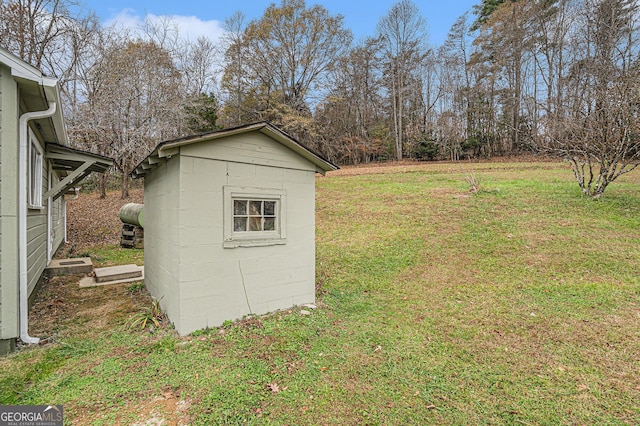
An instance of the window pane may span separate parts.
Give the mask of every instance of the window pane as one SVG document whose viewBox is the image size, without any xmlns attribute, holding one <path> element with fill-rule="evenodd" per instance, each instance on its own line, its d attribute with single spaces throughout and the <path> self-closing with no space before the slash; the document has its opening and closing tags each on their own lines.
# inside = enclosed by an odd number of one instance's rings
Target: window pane
<svg viewBox="0 0 640 426">
<path fill-rule="evenodd" d="M 261 231 L 262 229 L 261 223 L 263 218 L 259 217 L 250 217 L 249 220 L 249 231 Z"/>
<path fill-rule="evenodd" d="M 275 205 L 276 205 L 275 201 L 265 201 L 264 204 L 264 216 L 275 216 Z"/>
<path fill-rule="evenodd" d="M 264 221 L 264 231 L 274 231 L 275 229 L 275 218 L 265 218 Z"/>
<path fill-rule="evenodd" d="M 243 232 L 247 231 L 247 218 L 245 217 L 235 217 L 234 220 L 234 231 L 237 232 Z"/>
<path fill-rule="evenodd" d="M 262 201 L 250 201 L 249 214 L 252 216 L 258 216 L 262 215 Z"/>
<path fill-rule="evenodd" d="M 234 215 L 246 215 L 247 213 L 247 201 L 245 200 L 234 200 Z"/>
</svg>

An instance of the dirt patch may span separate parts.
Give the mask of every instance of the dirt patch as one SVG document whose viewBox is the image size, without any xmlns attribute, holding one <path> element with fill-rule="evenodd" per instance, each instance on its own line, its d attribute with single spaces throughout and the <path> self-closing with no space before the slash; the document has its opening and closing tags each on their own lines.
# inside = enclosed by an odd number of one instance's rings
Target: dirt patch
<svg viewBox="0 0 640 426">
<path fill-rule="evenodd" d="M 108 192 L 106 198 L 100 199 L 98 192 L 86 193 L 80 193 L 78 199 L 67 201 L 67 231 L 69 243 L 60 249 L 63 256 L 72 256 L 86 248 L 94 245 L 119 244 L 122 225 L 118 215 L 120 208 L 126 203 L 143 203 L 144 194 L 142 189 L 130 189 L 130 199 L 122 200 L 119 191 Z"/>
<path fill-rule="evenodd" d="M 191 419 L 188 414 L 191 404 L 172 392 L 168 391 L 143 403 L 124 407 L 120 410 L 121 414 L 114 423 L 117 425 L 146 426 L 182 426 L 191 424 Z M 78 425 L 88 425 L 96 423 L 102 420 L 99 415 L 92 415 L 88 413 L 81 413 L 73 418 L 73 424 Z M 133 418 L 137 418 L 133 423 L 128 419 Z"/>
<path fill-rule="evenodd" d="M 432 172 L 435 170 L 448 171 L 459 173 L 465 169 L 482 165 L 482 169 L 493 165 L 500 164 L 499 169 L 505 169 L 504 163 L 510 163 L 515 162 L 520 163 L 516 169 L 522 170 L 522 163 L 550 163 L 550 167 L 556 167 L 557 159 L 539 156 L 530 155 L 515 157 L 511 156 L 482 159 L 470 161 L 420 161 L 408 159 L 400 161 L 394 161 L 343 166 L 339 170 L 329 172 L 326 177 L 351 176 L 374 174 L 397 173 L 407 173 L 428 170 Z M 541 167 L 536 164 L 535 168 Z"/>
<path fill-rule="evenodd" d="M 147 291 L 132 291 L 128 289 L 128 284 L 122 284 L 91 288 L 79 288 L 79 282 L 81 275 L 58 276 L 47 279 L 38 293 L 31 309 L 30 322 L 30 329 L 34 335 L 46 336 L 48 342 L 55 341 L 59 334 L 66 335 L 99 334 L 114 327 L 122 325 L 123 319 L 139 311 L 140 307 L 151 303 Z"/>
<path fill-rule="evenodd" d="M 150 426 L 154 425 L 175 426 L 189 425 L 191 421 L 187 413 L 191 403 L 179 398 L 171 392 L 164 392 L 163 396 L 154 398 L 141 406 L 131 407 L 134 410 L 140 412 L 139 418 L 146 419 L 132 424 L 132 426 Z"/>
</svg>

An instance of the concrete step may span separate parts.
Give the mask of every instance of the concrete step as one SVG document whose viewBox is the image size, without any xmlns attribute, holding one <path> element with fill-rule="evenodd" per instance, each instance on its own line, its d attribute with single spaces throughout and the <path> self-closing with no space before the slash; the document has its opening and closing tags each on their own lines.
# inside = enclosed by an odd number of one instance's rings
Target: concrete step
<svg viewBox="0 0 640 426">
<path fill-rule="evenodd" d="M 88 256 L 84 258 L 54 259 L 51 261 L 45 270 L 45 273 L 49 276 L 63 275 L 80 274 L 87 274 L 93 272 L 93 265 L 91 260 Z"/>
<path fill-rule="evenodd" d="M 134 264 L 124 265 L 101 268 L 96 268 L 94 272 L 96 283 L 104 283 L 114 281 L 118 281 L 139 278 L 143 276 L 141 268 Z"/>
</svg>

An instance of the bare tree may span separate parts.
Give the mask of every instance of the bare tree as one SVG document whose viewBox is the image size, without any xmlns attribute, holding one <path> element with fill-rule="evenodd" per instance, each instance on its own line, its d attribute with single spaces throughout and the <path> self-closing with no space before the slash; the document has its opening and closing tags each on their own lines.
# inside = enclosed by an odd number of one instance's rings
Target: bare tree
<svg viewBox="0 0 640 426">
<path fill-rule="evenodd" d="M 59 79 L 67 115 L 71 114 L 79 95 L 78 81 L 77 77 L 82 65 L 82 58 L 86 53 L 91 37 L 98 29 L 97 17 L 92 13 L 86 13 L 79 3 L 73 0 L 1 0 L 0 5 L 0 45 L 11 51 L 22 59 L 40 69 L 46 74 Z"/>
<path fill-rule="evenodd" d="M 225 82 L 247 82 L 242 108 L 255 111 L 257 118 L 265 118 L 273 120 L 295 135 L 300 136 L 313 131 L 309 125 L 312 121 L 311 104 L 330 66 L 348 50 L 351 40 L 351 31 L 344 29 L 342 16 L 331 16 L 324 7 L 317 5 L 307 7 L 304 0 L 283 0 L 280 6 L 272 4 L 260 19 L 250 22 L 239 39 L 227 51 L 227 61 L 229 65 L 225 70 Z"/>
<path fill-rule="evenodd" d="M 315 111 L 315 117 L 322 130 L 322 152 L 332 160 L 345 164 L 354 164 L 382 159 L 392 155 L 389 151 L 389 134 L 386 123 L 385 107 L 383 102 L 382 91 L 381 44 L 379 39 L 368 38 L 354 48 L 330 70 L 330 90 L 328 96 L 318 106 Z"/>
<path fill-rule="evenodd" d="M 455 161 L 460 159 L 462 144 L 468 139 L 472 129 L 471 88 L 473 84 L 472 79 L 473 75 L 470 64 L 471 57 L 474 52 L 470 37 L 470 28 L 469 13 L 464 13 L 452 26 L 445 42 L 439 50 L 440 65 L 442 69 L 440 73 L 440 84 L 443 95 L 440 99 L 440 104 L 438 108 L 442 116 L 438 118 L 438 122 L 436 126 L 437 141 L 449 158 Z"/>
<path fill-rule="evenodd" d="M 566 81 L 561 101 L 561 112 L 550 128 L 544 149 L 563 155 L 571 163 L 575 177 L 584 194 L 596 198 L 602 195 L 610 183 L 620 176 L 633 170 L 640 165 L 640 70 L 639 48 L 638 2 L 634 0 L 585 0 L 573 41 L 574 60 Z"/>
<path fill-rule="evenodd" d="M 245 58 L 248 58 L 247 46 L 244 42 L 244 32 L 246 27 L 244 14 L 237 12 L 225 20 L 224 25 L 225 32 L 222 39 L 224 53 L 224 72 L 221 83 L 223 93 L 225 97 L 225 104 L 223 108 L 223 120 L 227 126 L 241 125 L 242 123 L 251 121 L 251 118 L 247 118 L 247 115 L 253 115 L 253 111 L 246 111 L 245 97 L 251 84 L 249 71 L 245 64 Z"/>
<path fill-rule="evenodd" d="M 397 160 L 402 160 L 403 156 L 405 131 L 406 125 L 405 119 L 408 112 L 408 93 L 411 89 L 411 84 L 417 82 L 415 75 L 417 67 L 423 60 L 427 51 L 425 46 L 427 38 L 426 21 L 420 14 L 416 5 L 409 0 L 402 0 L 391 8 L 386 16 L 381 19 L 377 26 L 377 31 L 383 41 L 390 99 L 395 140 L 395 152 Z"/>
<path fill-rule="evenodd" d="M 98 152 L 114 158 L 116 167 L 122 174 L 121 195 L 123 199 L 128 197 L 128 174 L 133 168 L 160 141 L 179 136 L 183 118 L 184 95 L 181 89 L 181 77 L 168 52 L 152 42 L 124 40 L 107 46 L 87 73 L 87 99 L 83 109 L 83 118 L 91 125 L 84 128 L 83 138 L 94 143 Z"/>
</svg>

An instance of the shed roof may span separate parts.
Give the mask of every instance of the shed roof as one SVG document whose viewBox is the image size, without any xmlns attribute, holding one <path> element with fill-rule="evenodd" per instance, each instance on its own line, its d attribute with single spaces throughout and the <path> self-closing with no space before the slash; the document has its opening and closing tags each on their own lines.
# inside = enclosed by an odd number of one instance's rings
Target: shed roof
<svg viewBox="0 0 640 426">
<path fill-rule="evenodd" d="M 266 135 L 290 149 L 297 154 L 308 160 L 316 166 L 316 171 L 323 174 L 328 171 L 337 170 L 339 167 L 322 156 L 306 147 L 294 138 L 284 132 L 269 122 L 264 121 L 237 127 L 190 136 L 162 142 L 130 173 L 131 177 L 136 178 L 141 178 L 155 169 L 173 155 L 178 153 L 180 147 L 198 143 L 211 141 L 227 137 L 256 131 Z"/>
</svg>

